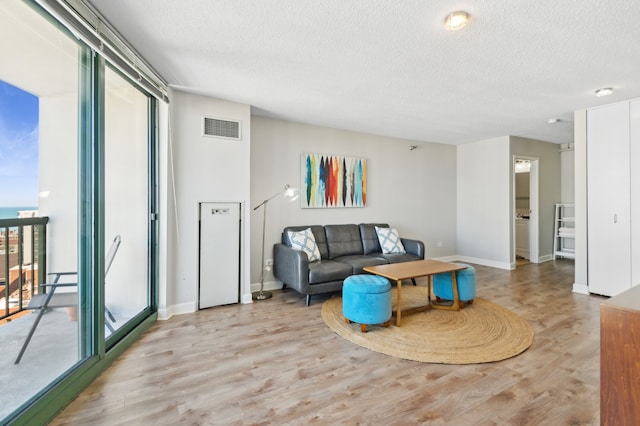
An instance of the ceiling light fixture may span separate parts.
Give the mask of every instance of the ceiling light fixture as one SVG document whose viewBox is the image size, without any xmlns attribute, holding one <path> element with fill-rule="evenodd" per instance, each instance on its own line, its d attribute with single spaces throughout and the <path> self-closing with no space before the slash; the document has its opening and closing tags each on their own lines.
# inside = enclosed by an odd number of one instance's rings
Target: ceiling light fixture
<svg viewBox="0 0 640 426">
<path fill-rule="evenodd" d="M 531 163 L 530 160 L 525 160 L 517 159 L 514 166 L 514 172 L 517 173 L 521 173 L 530 172 L 531 167 Z"/>
<path fill-rule="evenodd" d="M 595 91 L 595 95 L 598 97 L 606 96 L 612 94 L 613 92 L 613 88 L 608 87 L 606 88 L 602 88 Z"/>
<path fill-rule="evenodd" d="M 560 122 L 560 119 L 558 118 L 551 118 L 547 120 L 547 123 L 550 124 L 554 124 Z"/>
<path fill-rule="evenodd" d="M 468 13 L 463 11 L 457 11 L 449 14 L 445 19 L 445 28 L 452 31 L 461 29 L 467 25 L 469 18 Z"/>
</svg>

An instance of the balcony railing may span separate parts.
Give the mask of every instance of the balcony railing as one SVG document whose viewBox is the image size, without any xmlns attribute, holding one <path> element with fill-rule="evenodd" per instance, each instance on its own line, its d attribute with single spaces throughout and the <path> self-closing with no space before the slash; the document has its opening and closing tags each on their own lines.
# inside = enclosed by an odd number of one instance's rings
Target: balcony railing
<svg viewBox="0 0 640 426">
<path fill-rule="evenodd" d="M 38 285 L 45 283 L 46 271 L 46 241 L 48 217 L 0 219 L 0 321 L 10 320 L 12 316 L 24 311 L 32 295 L 44 292 L 46 287 Z"/>
</svg>

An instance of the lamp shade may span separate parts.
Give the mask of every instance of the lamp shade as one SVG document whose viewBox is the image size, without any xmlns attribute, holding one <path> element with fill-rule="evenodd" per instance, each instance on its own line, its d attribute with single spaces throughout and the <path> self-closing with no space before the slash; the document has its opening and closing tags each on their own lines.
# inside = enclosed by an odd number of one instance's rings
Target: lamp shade
<svg viewBox="0 0 640 426">
<path fill-rule="evenodd" d="M 295 201 L 295 200 L 299 198 L 299 190 L 296 188 L 294 188 L 289 185 L 285 185 L 284 189 L 284 193 L 283 195 L 285 199 L 289 202 Z"/>
</svg>

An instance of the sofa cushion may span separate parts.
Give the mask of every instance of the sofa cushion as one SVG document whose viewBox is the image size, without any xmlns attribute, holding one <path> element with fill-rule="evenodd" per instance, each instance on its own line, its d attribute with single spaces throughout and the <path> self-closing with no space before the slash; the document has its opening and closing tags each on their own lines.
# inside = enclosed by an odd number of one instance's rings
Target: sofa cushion
<svg viewBox="0 0 640 426">
<path fill-rule="evenodd" d="M 379 253 L 370 255 L 375 257 L 387 260 L 390 263 L 396 263 L 412 261 L 418 260 L 422 260 L 424 258 L 410 253 L 400 253 L 388 254 Z"/>
<path fill-rule="evenodd" d="M 387 228 L 390 226 L 387 224 L 361 223 L 359 227 L 361 238 L 363 245 L 363 254 L 367 255 L 373 253 L 382 253 L 379 242 L 377 234 L 375 228 L 378 227 L 383 228 Z"/>
<path fill-rule="evenodd" d="M 406 253 L 397 231 L 395 228 L 384 228 L 376 227 L 376 231 L 383 254 Z"/>
<path fill-rule="evenodd" d="M 315 241 L 320 253 L 322 259 L 328 259 L 329 255 L 324 228 L 323 226 L 319 225 L 313 225 L 311 226 L 291 226 L 284 228 L 282 235 L 282 243 L 290 247 L 292 247 L 288 234 L 289 231 L 298 232 L 308 228 L 310 228 L 314 236 Z"/>
<path fill-rule="evenodd" d="M 391 263 L 382 257 L 367 256 L 361 255 L 346 255 L 348 256 L 343 256 L 333 259 L 351 266 L 353 274 L 363 274 L 363 267 L 381 265 Z"/>
<path fill-rule="evenodd" d="M 329 259 L 334 259 L 337 257 L 349 255 L 363 255 L 363 247 L 358 226 L 354 224 L 346 224 L 344 225 L 325 225 L 325 231 L 327 244 L 329 252 Z"/>
<path fill-rule="evenodd" d="M 352 274 L 352 267 L 347 264 L 331 260 L 321 260 L 321 261 L 308 264 L 309 270 L 309 275 L 308 280 L 309 284 L 313 284 L 322 283 L 330 281 L 337 281 L 342 280 Z"/>
<path fill-rule="evenodd" d="M 310 228 L 306 228 L 306 229 L 298 232 L 292 231 L 288 231 L 288 236 L 291 243 L 291 247 L 297 250 L 300 250 L 306 253 L 310 262 L 316 261 L 321 259 L 320 253 L 316 243 L 314 235 Z"/>
</svg>

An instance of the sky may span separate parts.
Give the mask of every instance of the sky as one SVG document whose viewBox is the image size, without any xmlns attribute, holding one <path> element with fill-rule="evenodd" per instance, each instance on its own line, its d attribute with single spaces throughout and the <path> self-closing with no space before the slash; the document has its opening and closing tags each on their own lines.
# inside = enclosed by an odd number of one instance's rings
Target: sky
<svg viewBox="0 0 640 426">
<path fill-rule="evenodd" d="M 0 207 L 38 207 L 38 125 L 39 115 L 38 97 L 31 94 L 0 80 Z"/>
</svg>

